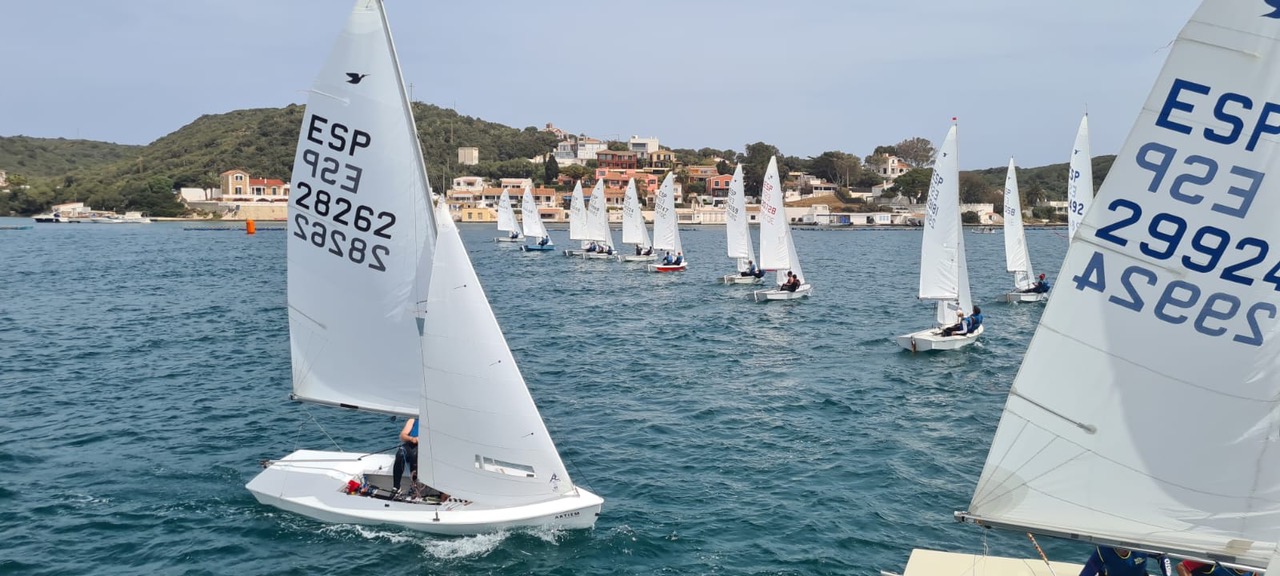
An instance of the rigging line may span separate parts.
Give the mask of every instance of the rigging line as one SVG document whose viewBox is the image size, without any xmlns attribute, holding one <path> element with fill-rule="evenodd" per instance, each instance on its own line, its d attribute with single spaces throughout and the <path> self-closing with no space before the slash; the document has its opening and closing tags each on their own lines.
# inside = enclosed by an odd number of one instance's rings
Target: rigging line
<svg viewBox="0 0 1280 576">
<path fill-rule="evenodd" d="M 586 479 L 586 477 L 576 465 L 573 461 L 561 458 L 568 466 L 573 466 L 573 476 L 578 479 L 573 482 L 574 486 L 582 485 L 592 492 L 596 492 Z"/>
<path fill-rule="evenodd" d="M 1052 565 L 1039 545 L 1031 532 L 1027 532 L 1026 534 L 1048 568 L 1051 576 L 1057 576 Z"/>
<path fill-rule="evenodd" d="M 318 422 L 308 408 L 304 404 L 304 411 L 308 416 L 311 422 L 315 423 L 322 433 L 332 442 L 339 452 L 343 452 L 344 451 L 332 436 L 325 429 L 322 424 Z"/>
<path fill-rule="evenodd" d="M 1079 428 L 1089 434 L 1094 434 L 1098 431 L 1095 426 L 1078 421 L 1067 416 L 1029 397 L 1024 395 L 1018 391 L 1015 383 L 1015 387 L 1011 388 L 1010 395 L 1021 399 Z"/>
</svg>

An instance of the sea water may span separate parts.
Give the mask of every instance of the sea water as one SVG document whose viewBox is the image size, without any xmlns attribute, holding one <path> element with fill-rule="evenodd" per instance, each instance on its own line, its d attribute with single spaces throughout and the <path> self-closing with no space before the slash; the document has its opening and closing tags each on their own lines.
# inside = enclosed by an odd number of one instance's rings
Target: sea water
<svg viewBox="0 0 1280 576">
<path fill-rule="evenodd" d="M 951 512 L 966 508 L 1007 393 L 1043 307 L 997 303 L 1012 281 L 1004 270 L 1003 235 L 965 233 L 974 301 L 985 308 L 986 332 L 978 343 L 956 352 L 912 354 L 896 347 L 892 337 L 929 326 L 934 306 L 916 301 L 921 234 L 917 231 L 795 231 L 795 239 L 813 297 L 795 302 L 752 303 L 749 287 L 717 284 L 732 269 L 722 227 L 682 230 L 688 272 L 653 275 L 639 265 L 524 252 L 493 240 L 493 226 L 463 225 L 463 238 L 510 346 L 573 479 L 607 500 L 594 531 L 533 530 L 472 537 L 438 537 L 396 528 L 324 524 L 257 503 L 243 485 L 259 471 L 259 462 L 302 448 L 370 452 L 394 448 L 402 423 L 383 416 L 291 402 L 285 287 L 285 231 L 259 226 L 256 236 L 237 231 L 191 231 L 178 222 L 146 225 L 42 225 L 0 234 L 0 574 L 828 574 L 875 574 L 880 569 L 901 570 L 913 547 L 1034 557 L 1026 536 L 988 531 L 953 521 Z M 1031 261 L 1064 291 L 1072 286 L 1056 276 L 1068 243 L 1063 230 L 1029 230 Z M 1080 562 L 1088 548 L 1040 539 L 1051 556 Z M 553 239 L 568 248 L 565 231 L 552 231 Z"/>
</svg>

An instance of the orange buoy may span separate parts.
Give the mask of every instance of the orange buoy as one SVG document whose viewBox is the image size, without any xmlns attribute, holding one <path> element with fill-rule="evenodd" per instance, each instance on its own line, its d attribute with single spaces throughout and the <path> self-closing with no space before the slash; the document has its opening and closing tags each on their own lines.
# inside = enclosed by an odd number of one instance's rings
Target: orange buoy
<svg viewBox="0 0 1280 576">
<path fill-rule="evenodd" d="M 246 234 L 252 235 L 256 233 L 256 226 L 254 220 L 246 220 Z"/>
</svg>

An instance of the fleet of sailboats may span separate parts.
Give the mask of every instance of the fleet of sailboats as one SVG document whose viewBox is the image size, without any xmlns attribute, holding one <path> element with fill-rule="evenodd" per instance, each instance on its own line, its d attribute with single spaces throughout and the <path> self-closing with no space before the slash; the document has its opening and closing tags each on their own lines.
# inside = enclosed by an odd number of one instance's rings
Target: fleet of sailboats
<svg viewBox="0 0 1280 576">
<path fill-rule="evenodd" d="M 294 398 L 306 402 L 418 418 L 421 432 L 416 479 L 442 493 L 432 498 L 391 492 L 394 456 L 384 453 L 299 450 L 270 463 L 245 486 L 259 502 L 326 522 L 399 526 L 439 534 L 475 534 L 519 527 L 590 528 L 604 501 L 571 481 L 492 312 L 445 202 L 434 207 L 412 113 L 381 0 L 359 0 L 310 93 L 298 142 L 292 181 L 295 191 L 310 186 L 306 155 L 326 156 L 340 149 L 345 165 L 361 170 L 359 194 L 349 198 L 372 211 L 372 226 L 361 226 L 320 209 L 306 194 L 291 197 L 291 232 L 287 245 L 288 303 Z"/>
</svg>

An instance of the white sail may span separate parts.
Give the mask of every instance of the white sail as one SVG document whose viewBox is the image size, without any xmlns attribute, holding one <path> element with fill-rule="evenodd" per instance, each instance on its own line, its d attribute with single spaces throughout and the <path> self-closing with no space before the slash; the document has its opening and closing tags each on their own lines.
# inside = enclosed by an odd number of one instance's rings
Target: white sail
<svg viewBox="0 0 1280 576">
<path fill-rule="evenodd" d="M 784 205 L 784 197 L 775 157 L 771 157 L 762 185 L 760 211 L 760 259 L 759 268 L 776 272 L 776 284 L 781 285 L 786 278 L 786 272 L 790 271 L 803 278 L 791 240 L 790 228 Z"/>
<path fill-rule="evenodd" d="M 522 212 L 522 226 L 524 235 L 529 238 L 540 238 L 547 237 L 548 233 L 542 220 L 540 214 L 537 204 L 534 198 L 531 186 L 525 186 L 523 191 L 521 208 Z"/>
<path fill-rule="evenodd" d="M 1093 200 L 1094 193 L 1093 186 L 1092 163 L 1089 143 L 1088 118 L 1087 113 L 1081 120 L 1075 141 L 1070 162 L 1068 188 L 1068 240 L 1073 239 Z"/>
<path fill-rule="evenodd" d="M 593 189 L 591 197 L 587 205 L 587 224 L 586 239 L 600 242 L 607 246 L 614 246 L 608 220 L 608 211 L 603 179 L 600 179 Z"/>
<path fill-rule="evenodd" d="M 679 235 L 677 214 L 675 208 L 674 174 L 669 172 L 659 188 L 655 201 L 654 234 L 654 249 L 670 251 L 673 257 L 682 250 Z"/>
<path fill-rule="evenodd" d="M 571 240 L 586 240 L 586 206 L 580 179 L 576 183 L 572 193 L 569 214 L 569 236 Z"/>
<path fill-rule="evenodd" d="M 460 239 L 456 226 L 451 219 L 441 222 L 431 287 L 427 298 L 425 331 L 418 357 L 425 368 L 427 383 L 420 396 L 422 418 L 426 425 L 426 441 L 419 446 L 420 480 L 453 496 L 498 507 L 528 504 L 555 499 L 574 489 L 507 344 Z"/>
<path fill-rule="evenodd" d="M 1014 289 L 1028 289 L 1034 285 L 1034 272 L 1031 265 L 1024 231 L 1020 200 L 1014 163 L 1011 158 L 1007 173 L 1004 194 L 1004 221 L 1003 226 L 1007 271 L 1014 275 Z"/>
<path fill-rule="evenodd" d="M 1069 535 L 1135 548 L 1178 553 L 1261 568 L 1269 565 L 1280 537 L 1280 296 L 1277 292 L 1278 254 L 1268 246 L 1280 242 L 1280 197 L 1263 184 L 1264 174 L 1280 174 L 1280 148 L 1275 137 L 1280 96 L 1280 13 L 1263 1 L 1205 0 L 1180 33 L 1145 105 L 1071 245 L 1060 273 L 1061 286 L 1047 306 L 1012 388 L 969 509 L 973 516 L 1016 529 Z"/>
<path fill-rule="evenodd" d="M 371 1 L 358 4 L 311 90 L 298 141 L 291 183 L 289 238 L 287 248 L 288 301 L 294 398 L 395 414 L 416 415 L 423 382 L 417 324 L 418 303 L 425 301 L 433 254 L 435 229 L 421 152 L 391 39 L 378 3 Z"/>
<path fill-rule="evenodd" d="M 511 201 L 507 189 L 503 189 L 498 206 L 497 214 L 498 220 L 497 227 L 498 231 L 515 232 L 519 233 L 521 229 L 517 221 Z"/>
<path fill-rule="evenodd" d="M 651 246 L 649 235 L 645 223 L 634 179 L 630 179 L 624 196 L 622 242 L 628 244 L 634 244 L 644 248 Z"/>
<path fill-rule="evenodd" d="M 729 258 L 735 259 L 738 271 L 742 272 L 748 269 L 747 262 L 755 259 L 749 228 L 749 217 L 746 210 L 745 189 L 741 163 L 736 168 L 730 182 L 728 199 L 725 210 L 727 245 L 727 253 Z"/>
<path fill-rule="evenodd" d="M 924 217 L 919 290 L 919 298 L 939 301 L 936 318 L 939 325 L 949 325 L 955 323 L 956 311 L 963 310 L 967 313 L 970 308 L 967 273 L 964 262 L 962 229 L 959 208 L 959 175 L 957 155 L 957 127 L 953 125 L 948 132 L 935 160 Z"/>
</svg>

